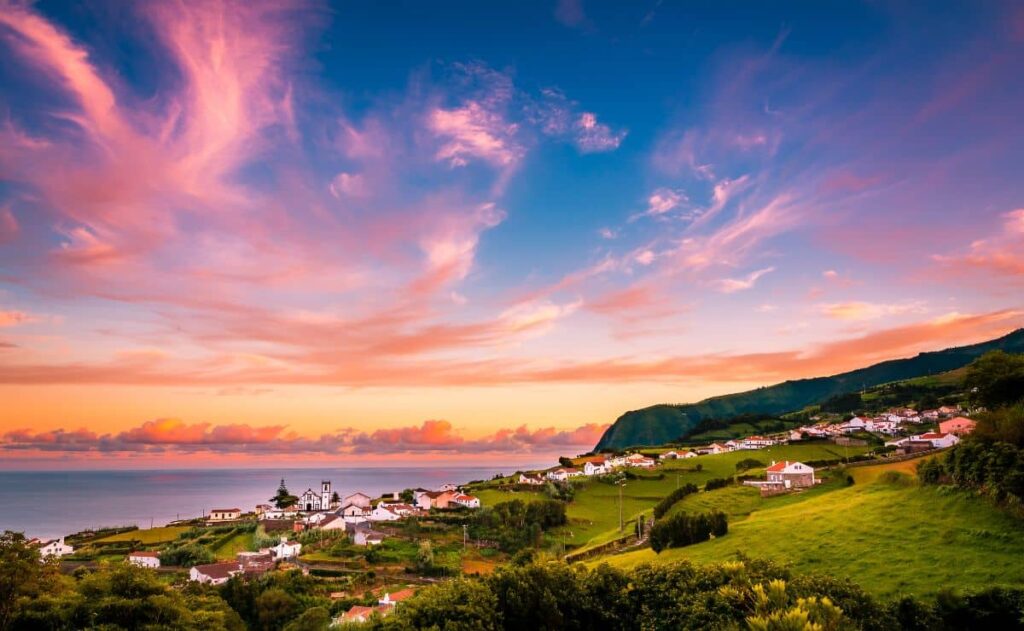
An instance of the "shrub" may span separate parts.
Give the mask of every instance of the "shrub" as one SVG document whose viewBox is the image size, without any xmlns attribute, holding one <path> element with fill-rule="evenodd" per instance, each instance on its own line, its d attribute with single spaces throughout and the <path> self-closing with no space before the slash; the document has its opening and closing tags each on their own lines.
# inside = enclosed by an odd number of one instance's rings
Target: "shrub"
<svg viewBox="0 0 1024 631">
<path fill-rule="evenodd" d="M 655 519 L 659 519 L 663 516 L 670 510 L 672 506 L 685 497 L 691 494 L 698 492 L 698 488 L 694 484 L 689 483 L 674 490 L 654 507 L 654 515 Z"/>
<path fill-rule="evenodd" d="M 652 549 L 657 553 L 666 548 L 675 547 L 681 547 L 709 540 L 712 535 L 721 536 L 728 532 L 727 516 L 719 510 L 714 512 L 691 515 L 684 513 L 679 513 L 669 518 L 655 523 L 650 532 L 650 541 Z"/>
<path fill-rule="evenodd" d="M 731 485 L 734 481 L 730 478 L 717 478 L 708 480 L 705 484 L 705 491 L 709 491 L 725 487 Z"/>
</svg>

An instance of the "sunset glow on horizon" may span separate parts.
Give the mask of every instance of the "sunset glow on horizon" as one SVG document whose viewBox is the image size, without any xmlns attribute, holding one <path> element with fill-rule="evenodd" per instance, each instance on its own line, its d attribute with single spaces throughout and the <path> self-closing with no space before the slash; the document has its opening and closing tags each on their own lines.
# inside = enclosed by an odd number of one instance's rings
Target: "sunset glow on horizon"
<svg viewBox="0 0 1024 631">
<path fill-rule="evenodd" d="M 32 3 L 0 0 L 0 395 L 0 468 L 139 467 L 537 462 L 590 449 L 617 415 L 652 404 L 687 402 L 791 379 L 828 375 L 926 351 L 987 340 L 1024 327 L 1024 6 L 1011 2 L 893 5 L 851 2 L 822 5 L 555 2 L 493 3 L 147 2 Z"/>
</svg>

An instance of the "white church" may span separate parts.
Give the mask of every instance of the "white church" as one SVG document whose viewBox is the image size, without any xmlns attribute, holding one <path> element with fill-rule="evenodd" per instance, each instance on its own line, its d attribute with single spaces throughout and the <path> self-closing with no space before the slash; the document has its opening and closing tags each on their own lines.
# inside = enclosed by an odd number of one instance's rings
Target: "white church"
<svg viewBox="0 0 1024 631">
<path fill-rule="evenodd" d="M 321 482 L 321 490 L 319 494 L 311 489 L 307 489 L 299 498 L 298 509 L 304 511 L 315 511 L 328 510 L 333 509 L 331 481 L 327 480 Z"/>
</svg>

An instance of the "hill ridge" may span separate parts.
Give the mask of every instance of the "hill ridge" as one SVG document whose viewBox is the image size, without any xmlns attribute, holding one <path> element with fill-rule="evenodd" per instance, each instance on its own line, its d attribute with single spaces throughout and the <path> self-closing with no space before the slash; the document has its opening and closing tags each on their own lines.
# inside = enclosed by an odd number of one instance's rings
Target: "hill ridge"
<svg viewBox="0 0 1024 631">
<path fill-rule="evenodd" d="M 831 397 L 894 381 L 919 377 L 960 368 L 992 349 L 1024 353 L 1024 327 L 997 338 L 975 344 L 922 352 L 910 358 L 887 360 L 870 366 L 828 376 L 795 379 L 738 393 L 720 395 L 689 404 L 657 404 L 622 414 L 605 432 L 595 447 L 595 451 L 640 446 L 660 445 L 678 438 L 694 428 L 702 420 L 708 418 L 723 418 L 745 414 L 782 414 L 824 401 Z"/>
</svg>

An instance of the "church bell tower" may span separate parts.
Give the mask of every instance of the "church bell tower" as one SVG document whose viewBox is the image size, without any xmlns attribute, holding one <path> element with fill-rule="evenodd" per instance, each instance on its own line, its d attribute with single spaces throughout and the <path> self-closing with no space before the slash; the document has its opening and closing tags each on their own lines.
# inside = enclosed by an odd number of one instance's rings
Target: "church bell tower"
<svg viewBox="0 0 1024 631">
<path fill-rule="evenodd" d="M 322 481 L 321 510 L 329 510 L 331 507 L 331 481 L 327 480 Z"/>
</svg>

